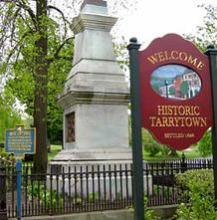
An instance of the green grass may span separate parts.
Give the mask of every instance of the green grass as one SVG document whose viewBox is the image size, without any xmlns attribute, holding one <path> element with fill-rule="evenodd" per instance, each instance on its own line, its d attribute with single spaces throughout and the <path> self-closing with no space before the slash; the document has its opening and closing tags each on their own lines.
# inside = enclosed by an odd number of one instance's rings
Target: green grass
<svg viewBox="0 0 217 220">
<path fill-rule="evenodd" d="M 177 156 L 166 155 L 162 155 L 162 154 L 160 151 L 157 155 L 153 156 L 150 156 L 148 152 L 144 151 L 143 154 L 143 156 L 144 160 L 151 161 L 159 161 L 168 160 L 181 159 L 183 152 L 185 156 L 185 158 L 190 159 L 195 159 L 200 157 L 201 159 L 201 156 L 197 149 L 197 147 L 191 147 L 190 150 L 177 151 Z"/>
<path fill-rule="evenodd" d="M 188 159 L 192 159 L 201 157 L 197 149 L 197 147 L 191 147 L 190 150 L 178 151 L 177 152 L 178 156 L 162 155 L 161 152 L 156 155 L 153 157 L 148 154 L 149 153 L 145 151 L 144 150 L 143 155 L 144 160 L 151 161 L 159 161 L 166 160 L 181 159 L 182 155 L 183 152 L 185 156 Z M 53 159 L 58 153 L 59 152 L 62 150 L 62 146 L 60 145 L 51 145 L 51 151 L 52 152 L 48 153 L 48 159 L 49 161 Z"/>
<path fill-rule="evenodd" d="M 60 145 L 51 145 L 51 149 L 49 154 L 48 152 L 48 159 L 49 161 L 53 159 L 58 153 L 59 152 L 62 150 L 62 146 Z"/>
</svg>

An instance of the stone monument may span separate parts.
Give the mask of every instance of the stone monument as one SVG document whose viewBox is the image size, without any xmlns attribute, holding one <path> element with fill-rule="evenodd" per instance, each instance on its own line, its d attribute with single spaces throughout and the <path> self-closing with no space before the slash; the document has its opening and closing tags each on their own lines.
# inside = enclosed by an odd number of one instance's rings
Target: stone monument
<svg viewBox="0 0 217 220">
<path fill-rule="evenodd" d="M 73 66 L 66 80 L 63 92 L 58 96 L 58 101 L 64 110 L 63 140 L 64 148 L 51 162 L 51 164 L 93 164 L 105 162 L 112 163 L 130 163 L 132 157 L 129 145 L 128 124 L 128 114 L 129 92 L 128 84 L 124 74 L 116 60 L 113 50 L 112 39 L 110 31 L 118 19 L 108 15 L 107 6 L 107 2 L 100 0 L 85 0 L 82 5 L 80 14 L 73 19 L 73 28 L 75 36 L 75 40 Z"/>
</svg>

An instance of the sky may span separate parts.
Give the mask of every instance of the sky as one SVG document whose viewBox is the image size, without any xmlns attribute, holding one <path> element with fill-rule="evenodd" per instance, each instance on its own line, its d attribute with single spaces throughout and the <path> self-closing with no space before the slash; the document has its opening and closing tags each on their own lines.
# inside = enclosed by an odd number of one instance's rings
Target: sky
<svg viewBox="0 0 217 220">
<path fill-rule="evenodd" d="M 144 45 L 148 45 L 154 38 L 161 37 L 168 33 L 176 33 L 181 35 L 186 34 L 195 33 L 197 26 L 202 24 L 203 18 L 206 14 L 204 9 L 196 6 L 203 4 L 211 4 L 217 7 L 217 0 L 148 0 L 138 0 L 138 2 L 132 10 L 123 10 L 118 13 L 119 19 L 118 23 L 114 28 L 112 33 L 116 39 L 120 39 L 122 35 L 128 41 L 132 37 L 137 37 L 138 41 Z M 107 0 L 108 4 L 113 0 Z"/>
<path fill-rule="evenodd" d="M 158 77 L 159 77 L 159 78 L 163 76 L 163 78 L 173 78 L 177 76 L 178 75 L 182 75 L 188 68 L 184 66 L 179 65 L 175 65 L 174 64 L 170 65 L 165 65 L 158 68 L 153 72 L 153 76 Z"/>
</svg>

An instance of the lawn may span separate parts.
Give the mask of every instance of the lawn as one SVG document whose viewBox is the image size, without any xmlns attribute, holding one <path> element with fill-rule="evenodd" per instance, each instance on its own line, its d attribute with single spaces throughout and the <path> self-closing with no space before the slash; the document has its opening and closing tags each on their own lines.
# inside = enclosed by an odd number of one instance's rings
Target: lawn
<svg viewBox="0 0 217 220">
<path fill-rule="evenodd" d="M 62 150 L 62 146 L 60 145 L 51 145 L 51 149 L 49 153 L 48 154 L 48 159 L 49 161 L 53 159 L 58 153 L 59 152 Z"/>
<path fill-rule="evenodd" d="M 201 158 L 201 156 L 198 151 L 197 148 L 198 147 L 192 147 L 188 149 L 183 151 L 177 151 L 178 155 L 176 157 L 174 156 L 162 155 L 161 152 L 154 156 L 155 157 L 149 156 L 148 152 L 144 151 L 143 154 L 143 156 L 144 160 L 151 161 L 159 161 L 166 160 L 181 159 L 183 152 L 187 159 Z M 58 153 L 59 152 L 62 150 L 62 146 L 60 145 L 51 145 L 51 151 L 52 152 L 48 153 L 48 159 L 49 161 L 55 157 Z"/>
<path fill-rule="evenodd" d="M 192 147 L 186 150 L 181 151 L 177 151 L 177 156 L 166 155 L 162 155 L 162 153 L 160 152 L 154 156 L 150 156 L 148 152 L 144 151 L 143 152 L 143 156 L 144 160 L 151 161 L 161 161 L 166 160 L 181 159 L 184 152 L 185 158 L 190 159 L 191 159 L 201 158 L 201 156 L 199 152 L 198 151 L 197 147 Z"/>
</svg>

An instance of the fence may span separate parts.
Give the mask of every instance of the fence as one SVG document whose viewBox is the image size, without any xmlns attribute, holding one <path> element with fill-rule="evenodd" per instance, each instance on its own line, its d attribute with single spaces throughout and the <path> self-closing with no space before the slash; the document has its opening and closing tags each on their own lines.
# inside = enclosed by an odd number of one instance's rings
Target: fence
<svg viewBox="0 0 217 220">
<path fill-rule="evenodd" d="M 68 167 L 68 170 L 63 167 L 54 167 L 50 172 L 45 175 L 41 174 L 31 174 L 32 166 L 23 166 L 22 185 L 22 212 L 23 216 L 53 215 L 62 214 L 84 212 L 97 211 L 113 209 L 120 209 L 132 206 L 133 197 L 132 192 L 132 165 L 128 164 L 103 164 L 105 165 L 80 166 Z M 212 160 L 180 160 L 178 161 L 169 161 L 161 163 L 144 163 L 144 190 L 145 194 L 148 199 L 148 206 L 155 206 L 173 204 L 178 204 L 181 200 L 181 190 L 175 185 L 175 174 L 190 169 L 212 168 Z M 6 166 L 6 172 L 0 175 L 0 179 L 4 179 L 7 191 L 7 217 L 16 217 L 16 173 L 13 166 Z"/>
</svg>

